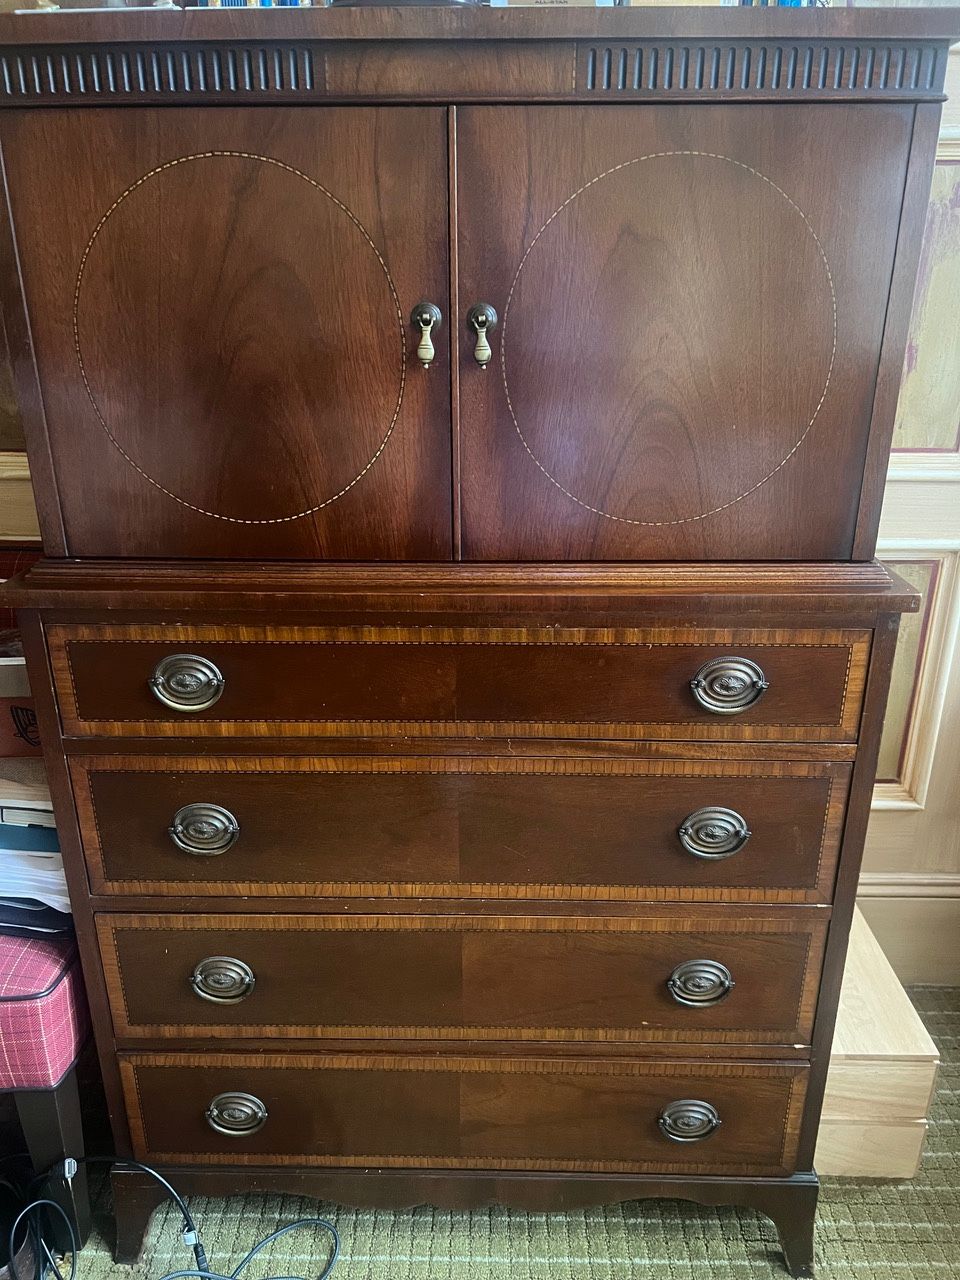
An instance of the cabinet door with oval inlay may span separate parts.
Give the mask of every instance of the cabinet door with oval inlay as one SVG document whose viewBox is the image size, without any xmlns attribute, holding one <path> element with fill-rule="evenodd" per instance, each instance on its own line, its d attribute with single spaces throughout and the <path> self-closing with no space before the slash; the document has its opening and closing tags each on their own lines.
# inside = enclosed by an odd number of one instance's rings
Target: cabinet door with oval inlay
<svg viewBox="0 0 960 1280">
<path fill-rule="evenodd" d="M 852 553 L 913 118 L 911 106 L 672 105 L 468 108 L 458 112 L 460 372 L 463 547 L 469 559 L 550 560 L 843 559 Z"/>
<path fill-rule="evenodd" d="M 3 147 L 67 551 L 73 555 L 403 560 L 449 559 L 451 523 L 445 114 L 441 109 L 101 110 L 6 116 Z M 440 321 L 426 324 L 433 359 L 422 356 L 419 303 L 437 306 Z"/>
</svg>

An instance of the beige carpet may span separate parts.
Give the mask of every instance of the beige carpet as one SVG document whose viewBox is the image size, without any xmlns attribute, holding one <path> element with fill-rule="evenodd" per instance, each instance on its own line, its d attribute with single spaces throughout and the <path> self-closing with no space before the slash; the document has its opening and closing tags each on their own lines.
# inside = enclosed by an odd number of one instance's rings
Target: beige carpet
<svg viewBox="0 0 960 1280">
<path fill-rule="evenodd" d="M 754 1280 L 785 1276 L 772 1223 L 748 1211 L 701 1208 L 685 1203 L 650 1201 L 555 1215 L 534 1215 L 499 1209 L 471 1213 L 355 1211 L 323 1206 L 341 1231 L 343 1254 L 331 1280 L 593 1280 L 643 1277 L 652 1280 L 690 1280 L 714 1277 Z M 918 1179 L 901 1183 L 829 1181 L 821 1192 L 818 1235 L 818 1275 L 825 1280 L 942 1280 L 960 1276 L 960 989 L 916 988 L 910 993 L 944 1058 L 923 1169 Z M 288 1220 L 318 1213 L 314 1202 L 285 1197 L 252 1196 L 224 1201 L 195 1199 L 191 1202 L 213 1267 L 228 1271 L 254 1242 Z M 154 1217 L 143 1262 L 135 1269 L 115 1269 L 116 1278 L 152 1277 L 192 1264 L 192 1256 L 179 1239 L 179 1215 L 163 1208 Z M 327 1239 L 307 1233 L 286 1238 L 251 1266 L 250 1280 L 268 1276 L 316 1276 L 327 1254 Z M 101 1280 L 113 1266 L 105 1239 L 110 1237 L 109 1200 L 105 1200 L 98 1216 L 98 1231 L 81 1258 L 81 1280 Z"/>
</svg>

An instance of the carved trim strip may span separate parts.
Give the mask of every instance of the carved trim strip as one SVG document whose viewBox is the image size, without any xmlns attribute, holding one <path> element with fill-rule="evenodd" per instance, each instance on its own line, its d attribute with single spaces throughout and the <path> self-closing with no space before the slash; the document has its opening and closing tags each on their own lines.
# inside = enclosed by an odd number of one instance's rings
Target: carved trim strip
<svg viewBox="0 0 960 1280">
<path fill-rule="evenodd" d="M 946 68 L 946 50 L 936 43 L 908 42 L 890 44 L 807 40 L 779 42 L 694 42 L 634 41 L 614 44 L 582 43 L 578 45 L 577 84 L 589 93 L 644 98 L 769 96 L 773 98 L 893 98 L 914 100 L 940 95 Z"/>
<path fill-rule="evenodd" d="M 436 48 L 426 41 L 412 49 L 399 42 L 378 41 L 376 65 L 370 66 L 371 51 L 362 45 L 315 40 L 287 41 L 167 42 L 0 46 L 0 106 L 133 104 L 175 101 L 305 101 L 381 97 L 404 100 L 495 101 L 507 93 L 531 100 L 589 100 L 599 95 L 651 99 L 939 99 L 946 70 L 946 45 L 934 40 L 852 41 L 797 39 L 777 41 L 671 40 L 499 42 L 457 45 L 457 83 L 437 82 Z"/>
<path fill-rule="evenodd" d="M 118 103 L 175 98 L 236 100 L 269 98 L 275 100 L 310 98 L 324 88 L 323 68 L 313 43 L 272 42 L 260 44 L 149 44 L 106 47 L 74 45 L 0 48 L 0 102 L 75 105 L 89 101 Z"/>
</svg>

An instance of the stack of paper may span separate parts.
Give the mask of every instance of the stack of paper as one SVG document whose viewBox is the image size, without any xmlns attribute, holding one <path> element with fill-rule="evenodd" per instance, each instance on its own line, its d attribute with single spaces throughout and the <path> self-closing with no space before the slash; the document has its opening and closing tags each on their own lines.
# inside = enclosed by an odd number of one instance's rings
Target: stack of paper
<svg viewBox="0 0 960 1280">
<path fill-rule="evenodd" d="M 42 904 L 61 912 L 70 912 L 69 901 L 50 798 L 41 761 L 26 759 L 0 759 L 0 904 L 17 904 L 29 912 L 31 904 Z"/>
</svg>

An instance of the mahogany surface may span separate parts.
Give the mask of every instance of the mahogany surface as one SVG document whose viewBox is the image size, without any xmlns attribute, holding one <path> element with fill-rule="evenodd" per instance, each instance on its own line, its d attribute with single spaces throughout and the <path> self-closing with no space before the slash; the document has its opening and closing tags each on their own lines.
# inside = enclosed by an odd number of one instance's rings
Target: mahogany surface
<svg viewBox="0 0 960 1280">
<path fill-rule="evenodd" d="M 701 620 L 708 608 L 711 622 L 736 623 L 745 617 L 796 621 L 797 614 L 824 622 L 837 615 L 874 625 L 879 612 L 917 612 L 917 593 L 905 580 L 880 562 L 857 563 L 751 564 L 748 574 L 742 565 L 728 563 L 538 564 L 458 564 L 364 565 L 253 563 L 83 561 L 46 559 L 4 585 L 4 597 L 17 606 L 61 610 L 123 610 L 135 599 L 140 608 L 221 614 L 240 608 L 247 614 L 282 614 L 293 619 L 332 613 L 349 620 L 360 610 L 365 621 L 379 611 L 395 623 L 413 615 L 491 617 L 532 615 L 542 622 L 560 621 L 571 613 L 600 625 L 625 617 Z"/>
<path fill-rule="evenodd" d="M 950 40 L 960 34 L 956 10 L 420 10 L 408 8 L 0 15 L 0 143 L 8 217 L 0 228 L 0 297 L 48 558 L 4 591 L 20 613 L 117 1151 L 161 1163 L 184 1192 L 291 1191 L 373 1206 L 506 1204 L 541 1211 L 655 1195 L 751 1205 L 774 1218 L 789 1271 L 812 1276 L 816 1135 L 898 624 L 916 593 L 872 560 Z M 226 681 L 221 698 L 198 714 L 162 707 L 148 684 L 157 662 L 179 652 L 215 661 Z M 702 709 L 689 683 L 708 659 L 753 660 L 768 686 L 749 709 L 723 716 Z M 185 853 L 168 833 L 179 809 L 220 804 L 238 818 L 239 839 L 215 858 Z M 696 859 L 679 839 L 686 817 L 707 805 L 736 810 L 752 834 L 729 858 Z M 121 1166 L 113 1174 L 120 1260 L 136 1259 L 156 1190 Z M 670 974 L 689 960 L 726 965 L 735 985 L 718 1003 L 693 1009 L 669 995 Z M 256 983 L 236 1005 L 200 999 L 190 975 L 212 956 L 250 964 Z M 269 1113 L 255 1133 L 225 1136 L 206 1117 L 216 1094 L 254 1093 Z M 697 1143 L 670 1142 L 659 1121 L 681 1099 L 716 1107 L 723 1124 Z M 489 369 L 480 370 L 467 314 L 480 301 L 498 310 Z M 424 369 L 412 309 L 426 300 L 443 313 Z"/>
<path fill-rule="evenodd" d="M 545 756 L 542 746 L 535 757 L 362 756 L 82 756 L 71 760 L 71 773 L 92 888 L 108 894 L 429 897 L 714 900 L 829 903 L 851 770 L 847 764 L 625 760 Z M 216 857 L 194 857 L 175 846 L 167 831 L 180 807 L 199 802 L 221 804 L 239 820 L 241 836 L 231 849 Z M 722 859 L 697 858 L 684 849 L 677 832 L 687 816 L 710 803 L 729 807 L 747 819 L 751 834 L 743 849 Z"/>
<path fill-rule="evenodd" d="M 683 913 L 584 920 L 575 916 L 331 916 L 100 916 L 98 924 L 118 1038 L 369 1038 L 383 1040 L 467 1040 L 720 1042 L 792 1046 L 809 1041 L 827 921 L 825 913 L 698 914 Z M 676 1002 L 666 984 L 678 965 L 703 957 L 727 967 L 736 985 L 720 1002 L 697 1009 Z M 253 970 L 256 984 L 248 996 L 233 1004 L 218 1004 L 195 994 L 188 981 L 195 966 L 209 956 L 236 957 Z"/>
<path fill-rule="evenodd" d="M 185 625 L 53 623 L 47 633 L 67 734 L 246 737 L 279 732 L 292 736 L 444 736 L 465 732 L 484 736 L 561 737 L 855 740 L 871 635 L 865 631 L 796 628 L 773 631 L 646 629 L 374 627 L 308 628 Z M 216 664 L 226 681 L 223 695 L 208 709 L 187 714 L 164 707 L 151 693 L 148 680 L 158 661 L 175 652 L 197 653 Z M 771 686 L 759 700 L 736 715 L 718 715 L 699 706 L 690 687 L 700 667 L 732 650 L 758 664 Z"/>
<path fill-rule="evenodd" d="M 908 107 L 698 105 L 470 108 L 457 111 L 460 311 L 483 298 L 501 313 L 490 370 L 463 368 L 460 381 L 464 556 L 478 560 L 838 559 L 850 556 L 913 118 Z M 857 236 L 850 235 L 851 208 L 859 210 Z"/>
<path fill-rule="evenodd" d="M 302 1166 L 469 1168 L 606 1172 L 785 1174 L 791 1169 L 808 1070 L 799 1064 L 644 1062 L 621 1058 L 584 1061 L 441 1056 L 357 1055 L 350 1056 L 171 1054 L 120 1054 L 120 1067 L 130 1106 L 136 1156 L 161 1163 L 277 1165 L 294 1156 Z M 214 1133 L 203 1119 L 203 1109 L 219 1092 L 237 1089 L 262 1099 L 270 1114 L 262 1129 L 244 1138 L 240 1154 L 236 1138 Z M 674 1143 L 660 1133 L 656 1119 L 667 1102 L 703 1097 L 724 1116 L 721 1127 L 700 1143 Z"/>
<path fill-rule="evenodd" d="M 152 38 L 166 41 L 216 39 L 221 33 L 231 38 L 271 40 L 283 35 L 339 41 L 445 41 L 454 50 L 457 42 L 483 42 L 499 39 L 521 42 L 540 39 L 596 41 L 606 37 L 725 39 L 773 38 L 938 41 L 946 44 L 958 39 L 957 14 L 949 7 L 883 9 L 852 13 L 844 9 L 783 14 L 775 9 L 749 14 L 733 10 L 722 14 L 686 7 L 588 12 L 505 11 L 486 8 L 452 9 L 394 9 L 388 6 L 362 9 L 345 8 L 214 14 L 201 9 L 144 10 L 121 14 L 80 12 L 69 14 L 68 25 L 57 21 L 22 21 L 8 13 L 0 14 L 0 40 L 14 47 L 63 42 L 65 35 L 76 42 L 118 43 Z"/>
<path fill-rule="evenodd" d="M 358 108 L 331 112 L 169 110 L 19 113 L 2 119 L 4 157 L 67 540 L 73 555 L 182 556 L 387 560 L 448 559 L 451 535 L 448 368 L 443 346 L 429 371 L 412 358 L 410 312 L 420 298 L 446 300 L 446 230 L 445 113 Z M 63 179 L 51 193 L 46 175 L 52 169 Z"/>
</svg>

